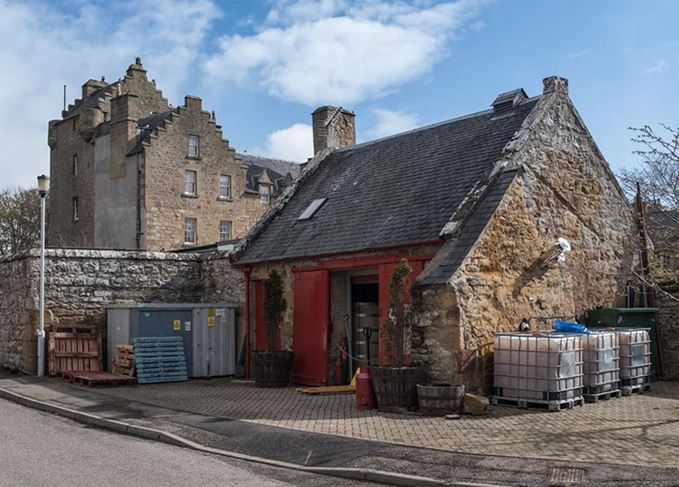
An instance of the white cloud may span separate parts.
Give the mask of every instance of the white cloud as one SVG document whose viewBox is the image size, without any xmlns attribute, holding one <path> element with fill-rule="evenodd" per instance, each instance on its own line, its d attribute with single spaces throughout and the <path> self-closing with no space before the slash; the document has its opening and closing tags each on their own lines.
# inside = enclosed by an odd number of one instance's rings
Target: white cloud
<svg viewBox="0 0 679 487">
<path fill-rule="evenodd" d="M 584 48 L 577 51 L 570 53 L 565 57 L 569 60 L 573 60 L 579 58 L 580 58 L 589 54 L 592 52 L 592 48 Z"/>
<path fill-rule="evenodd" d="M 665 60 L 659 60 L 659 61 L 652 65 L 646 68 L 644 71 L 645 74 L 661 74 L 666 71 L 666 70 L 668 66 L 668 62 Z"/>
<path fill-rule="evenodd" d="M 308 158 L 313 156 L 313 135 L 311 125 L 299 123 L 295 123 L 289 127 L 277 130 L 267 136 L 266 150 L 257 150 L 254 152 L 263 152 L 268 156 L 285 160 L 299 162 L 305 162 Z"/>
<path fill-rule="evenodd" d="M 373 110 L 377 118 L 377 122 L 373 129 L 370 131 L 370 135 L 375 138 L 379 138 L 409 130 L 418 126 L 418 118 L 416 114 L 380 108 Z"/>
<path fill-rule="evenodd" d="M 70 14 L 61 13 L 59 2 L 43 2 L 17 3 L 0 0 L 0 40 L 4 46 L 0 53 L 0 64 L 5 68 L 0 79 L 0 131 L 3 135 L 3 150 L 0 156 L 0 169 L 3 175 L 0 186 L 32 185 L 36 175 L 49 171 L 49 150 L 47 146 L 47 121 L 61 116 L 63 83 L 68 85 L 68 104 L 80 95 L 80 85 L 90 77 L 97 79 L 101 74 L 117 80 L 136 56 L 141 56 L 146 66 L 171 100 L 176 99 L 181 86 L 192 74 L 190 68 L 213 20 L 220 13 L 211 1 L 170 0 L 158 3 L 151 8 L 143 2 L 125 1 L 101 4 L 77 3 L 81 7 Z"/>
<path fill-rule="evenodd" d="M 481 4 L 480 0 L 465 0 L 435 4 L 419 2 L 404 2 L 329 0 L 319 2 L 285 0 L 279 2 L 270 12 L 265 23 L 259 31 L 250 36 L 236 35 L 220 37 L 218 52 L 208 59 L 204 67 L 208 83 L 215 85 L 228 81 L 256 84 L 274 96 L 311 105 L 328 103 L 346 105 L 380 94 L 427 72 L 446 54 L 451 40 L 478 11 Z"/>
</svg>

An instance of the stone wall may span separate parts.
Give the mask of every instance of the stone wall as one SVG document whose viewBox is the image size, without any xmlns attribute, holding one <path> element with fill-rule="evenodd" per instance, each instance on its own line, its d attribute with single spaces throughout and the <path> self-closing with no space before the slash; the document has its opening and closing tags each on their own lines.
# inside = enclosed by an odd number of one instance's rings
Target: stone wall
<svg viewBox="0 0 679 487">
<path fill-rule="evenodd" d="M 76 100 L 63 115 L 63 119 L 51 121 L 49 125 L 50 167 L 51 188 L 48 203 L 48 224 L 47 241 L 50 246 L 89 248 L 95 247 L 95 138 L 110 131 L 111 109 L 112 102 L 119 91 L 123 96 L 130 95 L 135 99 L 134 113 L 124 114 L 125 125 L 130 125 L 128 117 L 135 120 L 152 112 L 160 112 L 170 109 L 167 101 L 156 87 L 155 82 L 148 80 L 145 69 L 139 64 L 132 64 L 118 84 L 106 93 L 100 93 L 99 99 L 85 107 L 80 106 L 83 100 Z M 124 167 L 125 156 L 134 140 L 136 125 L 134 121 L 134 128 L 124 128 L 125 135 L 119 144 L 112 141 L 111 152 L 112 163 Z M 79 199 L 79 219 L 74 222 L 72 209 L 75 196 Z M 78 173 L 73 175 L 73 157 L 76 153 L 78 158 Z M 95 82 L 96 86 L 108 84 Z"/>
<path fill-rule="evenodd" d="M 501 165 L 514 164 L 522 169 L 510 187 L 479 240 L 446 286 L 433 288 L 423 295 L 419 355 L 426 359 L 432 373 L 438 380 L 461 381 L 472 388 L 484 386 L 483 372 L 488 370 L 495 332 L 515 331 L 522 318 L 529 318 L 532 330 L 550 328 L 556 318 L 572 319 L 595 307 L 621 304 L 636 250 L 635 227 L 632 212 L 607 165 L 565 93 L 547 93 L 525 122 L 524 127 L 506 149 Z M 542 266 L 543 253 L 553 247 L 559 237 L 567 238 L 572 247 L 564 263 Z"/>
<path fill-rule="evenodd" d="M 658 309 L 657 325 L 662 366 L 663 373 L 662 378 L 668 380 L 679 380 L 679 288 L 674 287 L 665 289 L 670 295 L 659 292 L 656 293 L 656 305 Z"/>
<path fill-rule="evenodd" d="M 220 254 L 180 254 L 132 251 L 105 251 L 48 249 L 46 263 L 46 326 L 48 330 L 55 325 L 85 325 L 105 335 L 106 323 L 106 304 L 145 302 L 218 302 L 242 305 L 244 298 L 242 288 L 242 274 L 229 266 L 227 256 Z M 39 318 L 39 252 L 33 251 L 0 261 L 0 366 L 25 372 L 35 372 L 35 341 Z"/>
<path fill-rule="evenodd" d="M 158 136 L 152 136 L 145 150 L 142 203 L 144 213 L 143 248 L 154 250 L 180 248 L 184 246 L 184 218 L 195 218 L 197 222 L 196 245 L 210 244 L 219 241 L 219 221 L 231 221 L 232 238 L 241 238 L 269 207 L 267 203 L 261 201 L 257 195 L 251 196 L 246 195 L 245 169 L 209 112 L 203 111 L 200 98 L 186 97 L 185 102 L 164 126 L 158 129 Z M 197 172 L 197 195 L 185 196 L 184 177 L 187 170 Z M 219 175 L 231 176 L 231 198 L 219 198 Z M 200 136 L 199 157 L 188 157 L 188 135 Z"/>
</svg>

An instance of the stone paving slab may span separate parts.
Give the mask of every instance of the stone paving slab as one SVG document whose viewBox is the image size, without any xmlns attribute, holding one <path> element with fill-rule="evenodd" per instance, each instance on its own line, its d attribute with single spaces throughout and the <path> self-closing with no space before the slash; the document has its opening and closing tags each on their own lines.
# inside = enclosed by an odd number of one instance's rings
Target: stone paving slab
<svg viewBox="0 0 679 487">
<path fill-rule="evenodd" d="M 559 412 L 527 410 L 505 407 L 493 407 L 489 415 L 481 417 L 464 416 L 458 420 L 383 413 L 355 409 L 353 394 L 310 396 L 296 393 L 294 389 L 259 389 L 247 382 L 225 379 L 212 379 L 170 384 L 98 389 L 88 397 L 80 386 L 78 397 L 69 396 L 68 391 L 75 386 L 49 388 L 28 384 L 23 387 L 43 388 L 39 391 L 44 398 L 82 407 L 96 407 L 98 395 L 196 414 L 224 418 L 235 418 L 255 424 L 390 443 L 398 445 L 422 447 L 457 453 L 542 459 L 667 467 L 679 467 L 679 382 L 655 383 L 651 393 L 611 400 Z"/>
<path fill-rule="evenodd" d="M 464 416 L 458 420 L 383 413 L 355 409 L 353 394 L 323 395 L 312 396 L 296 393 L 294 389 L 257 389 L 252 384 L 224 379 L 190 381 L 186 383 L 107 389 L 106 394 L 183 411 L 213 416 L 235 418 L 259 424 L 310 432 L 344 436 L 462 453 L 657 466 L 679 466 L 679 383 L 661 382 L 654 385 L 652 392 L 591 404 L 559 412 L 519 409 L 505 406 L 493 407 L 489 415 L 481 417 Z"/>
</svg>

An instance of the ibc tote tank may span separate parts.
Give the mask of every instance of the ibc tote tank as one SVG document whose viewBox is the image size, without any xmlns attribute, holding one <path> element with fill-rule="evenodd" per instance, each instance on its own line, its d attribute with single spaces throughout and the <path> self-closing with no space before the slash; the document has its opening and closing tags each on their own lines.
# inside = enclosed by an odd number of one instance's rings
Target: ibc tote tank
<svg viewBox="0 0 679 487">
<path fill-rule="evenodd" d="M 522 406 L 537 405 L 546 405 L 550 409 L 560 410 L 563 405 L 571 405 L 575 402 L 582 402 L 583 373 L 582 340 L 580 335 L 514 333 L 501 333 L 496 335 L 495 344 L 494 389 L 493 402 L 511 404 Z"/>
</svg>

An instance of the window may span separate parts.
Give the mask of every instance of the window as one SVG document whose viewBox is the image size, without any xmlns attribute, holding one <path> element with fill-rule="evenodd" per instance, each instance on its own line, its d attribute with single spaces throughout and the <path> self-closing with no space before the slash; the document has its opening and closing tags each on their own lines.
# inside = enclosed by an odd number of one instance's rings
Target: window
<svg viewBox="0 0 679 487">
<path fill-rule="evenodd" d="M 220 175 L 219 180 L 219 198 L 226 199 L 231 198 L 231 176 L 225 175 Z"/>
<path fill-rule="evenodd" d="M 194 218 L 186 218 L 184 221 L 184 243 L 187 245 L 192 245 L 196 244 L 196 236 L 197 220 Z"/>
<path fill-rule="evenodd" d="M 325 202 L 327 198 L 322 198 L 320 199 L 316 199 L 311 202 L 305 210 L 298 218 L 298 220 L 307 220 L 311 218 Z"/>
<path fill-rule="evenodd" d="M 259 185 L 259 189 L 260 197 L 261 201 L 268 204 L 270 201 L 270 190 L 271 190 L 270 186 L 266 185 Z"/>
<path fill-rule="evenodd" d="M 231 240 L 231 221 L 220 221 L 219 228 L 219 242 L 223 242 Z"/>
<path fill-rule="evenodd" d="M 72 200 L 72 215 L 73 221 L 78 221 L 79 219 L 79 198 L 75 196 Z"/>
<path fill-rule="evenodd" d="M 72 157 L 72 173 L 73 175 L 77 175 L 78 173 L 78 154 L 74 154 Z"/>
<path fill-rule="evenodd" d="M 184 194 L 193 196 L 197 195 L 197 171 L 185 170 L 185 176 L 184 180 L 185 184 Z"/>
<path fill-rule="evenodd" d="M 199 136 L 193 135 L 189 135 L 188 144 L 188 156 L 191 157 L 199 157 L 199 143 L 200 139 Z"/>
</svg>

